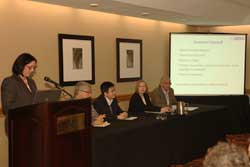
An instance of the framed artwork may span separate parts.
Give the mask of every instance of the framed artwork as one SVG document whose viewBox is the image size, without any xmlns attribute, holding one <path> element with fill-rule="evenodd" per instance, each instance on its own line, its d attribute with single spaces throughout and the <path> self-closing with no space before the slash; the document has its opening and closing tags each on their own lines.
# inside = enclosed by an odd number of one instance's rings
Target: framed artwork
<svg viewBox="0 0 250 167">
<path fill-rule="evenodd" d="M 118 38 L 116 39 L 117 55 L 117 82 L 123 82 L 136 81 L 142 79 L 142 40 L 134 39 L 130 39 Z"/>
<path fill-rule="evenodd" d="M 81 81 L 85 81 L 90 83 L 93 84 L 95 83 L 95 62 L 94 57 L 95 53 L 94 44 L 94 37 L 92 36 L 73 35 L 65 34 L 58 34 L 59 50 L 59 73 L 60 85 L 65 86 L 72 86 L 76 84 L 76 82 Z"/>
</svg>

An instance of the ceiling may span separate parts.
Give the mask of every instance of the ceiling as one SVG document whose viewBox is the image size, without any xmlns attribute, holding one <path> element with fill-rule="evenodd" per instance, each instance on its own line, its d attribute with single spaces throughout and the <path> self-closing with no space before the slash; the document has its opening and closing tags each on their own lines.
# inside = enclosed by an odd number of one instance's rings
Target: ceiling
<svg viewBox="0 0 250 167">
<path fill-rule="evenodd" d="M 60 5 L 76 8 L 92 10 L 105 12 L 118 14 L 122 15 L 131 16 L 164 21 L 179 23 L 190 25 L 208 26 L 221 25 L 250 25 L 250 0 L 32 0 L 36 1 Z M 98 3 L 99 7 L 91 7 L 90 4 L 93 3 Z"/>
</svg>

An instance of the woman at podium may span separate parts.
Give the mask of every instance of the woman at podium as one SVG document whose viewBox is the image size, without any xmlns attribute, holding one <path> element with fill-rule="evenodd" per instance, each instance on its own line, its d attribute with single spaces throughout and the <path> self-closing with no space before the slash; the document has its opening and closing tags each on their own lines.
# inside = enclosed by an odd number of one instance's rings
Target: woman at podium
<svg viewBox="0 0 250 167">
<path fill-rule="evenodd" d="M 1 90 L 1 96 L 3 113 L 7 116 L 8 110 L 32 104 L 35 93 L 37 91 L 37 87 L 34 80 L 31 78 L 37 66 L 37 61 L 35 57 L 28 53 L 23 53 L 16 58 L 12 67 L 12 75 L 4 79 L 2 83 Z"/>
</svg>

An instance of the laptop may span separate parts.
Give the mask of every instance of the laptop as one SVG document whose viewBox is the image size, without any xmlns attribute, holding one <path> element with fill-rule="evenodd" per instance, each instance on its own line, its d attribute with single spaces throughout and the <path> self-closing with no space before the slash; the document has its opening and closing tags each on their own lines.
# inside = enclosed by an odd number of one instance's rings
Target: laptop
<svg viewBox="0 0 250 167">
<path fill-rule="evenodd" d="M 59 101 L 61 93 L 61 90 L 38 90 L 35 95 L 34 97 L 33 104 L 36 104 L 46 102 L 52 102 Z"/>
</svg>

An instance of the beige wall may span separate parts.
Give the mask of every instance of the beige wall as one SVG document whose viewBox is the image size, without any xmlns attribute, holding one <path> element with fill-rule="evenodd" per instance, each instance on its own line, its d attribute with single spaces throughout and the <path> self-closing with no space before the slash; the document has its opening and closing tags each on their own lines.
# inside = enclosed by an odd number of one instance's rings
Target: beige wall
<svg viewBox="0 0 250 167">
<path fill-rule="evenodd" d="M 1 167 L 8 167 L 8 138 L 6 137 L 4 125 L 4 118 L 0 116 L 0 149 L 1 147 L 0 152 L 0 161 Z"/>
<path fill-rule="evenodd" d="M 134 82 L 116 83 L 116 45 L 115 41 L 116 37 L 125 38 L 143 39 L 143 77 L 148 83 L 151 90 L 157 85 L 160 77 L 164 74 L 168 74 L 169 50 L 169 32 L 201 31 L 206 32 L 233 32 L 250 33 L 250 26 L 218 27 L 192 27 L 180 24 L 130 17 L 78 9 L 23 0 L 0 0 L 0 20 L 1 24 L 0 33 L 1 38 L 0 43 L 0 84 L 3 78 L 11 74 L 11 67 L 13 62 L 17 55 L 23 52 L 31 52 L 39 61 L 37 72 L 34 78 L 40 89 L 46 89 L 43 79 L 44 76 L 49 76 L 57 81 L 59 80 L 58 59 L 58 41 L 57 37 L 58 33 L 85 35 L 90 35 L 95 36 L 95 63 L 96 83 L 93 87 L 94 96 L 99 95 L 99 87 L 102 82 L 108 80 L 117 84 L 118 94 L 125 94 L 132 93 L 134 89 Z M 249 68 L 249 63 L 247 63 L 247 82 L 246 87 L 250 89 Z M 66 87 L 71 93 L 73 87 Z M 249 53 L 246 58 L 249 60 Z"/>
<path fill-rule="evenodd" d="M 23 52 L 29 52 L 35 56 L 38 60 L 38 66 L 37 73 L 34 77 L 40 89 L 46 89 L 42 77 L 49 76 L 57 81 L 59 80 L 58 59 L 58 41 L 57 37 L 58 33 L 85 35 L 95 36 L 95 63 L 96 83 L 93 87 L 94 96 L 99 95 L 99 87 L 102 82 L 108 80 L 116 83 L 116 45 L 115 41 L 116 37 L 125 38 L 143 39 L 143 78 L 148 82 L 151 89 L 157 85 L 159 79 L 163 74 L 168 73 L 169 49 L 168 38 L 169 40 L 169 32 L 187 31 L 187 26 L 179 24 L 137 18 L 78 9 L 23 0 L 0 0 L 0 20 L 1 24 L 0 33 L 0 48 L 1 52 L 0 57 L 1 60 L 0 65 L 0 80 L 11 74 L 11 67 L 13 62 L 17 55 Z M 123 94 L 132 93 L 134 89 L 134 82 L 117 83 L 118 94 Z M 72 87 L 66 87 L 67 90 L 72 91 Z"/>
<path fill-rule="evenodd" d="M 29 52 L 35 56 L 39 62 L 37 72 L 35 79 L 40 89 L 46 89 L 42 78 L 46 75 L 59 81 L 58 58 L 58 43 L 57 34 L 60 33 L 95 36 L 95 47 L 96 83 L 93 87 L 95 96 L 99 94 L 99 86 L 101 82 L 108 80 L 116 83 L 116 55 L 115 40 L 117 37 L 143 39 L 143 78 L 148 82 L 150 89 L 156 86 L 161 75 L 168 73 L 169 51 L 169 32 L 201 31 L 222 32 L 237 32 L 250 33 L 250 26 L 224 27 L 188 27 L 184 25 L 171 23 L 110 14 L 77 9 L 28 1 L 29 0 L 0 0 L 0 48 L 1 52 L 0 57 L 0 85 L 3 78 L 11 74 L 11 67 L 13 62 L 17 55 L 23 52 Z M 3 135 L 3 127 L 0 126 L 0 144 L 2 149 L 0 151 L 0 162 L 3 167 L 7 166 L 7 142 Z M 132 93 L 134 89 L 134 82 L 117 83 L 118 94 L 123 94 Z M 250 88 L 250 84 L 249 77 L 247 77 L 247 88 Z M 67 90 L 72 91 L 72 87 L 66 87 Z M 249 62 L 246 69 L 249 71 Z M 0 125 L 3 125 L 1 119 Z"/>
</svg>

